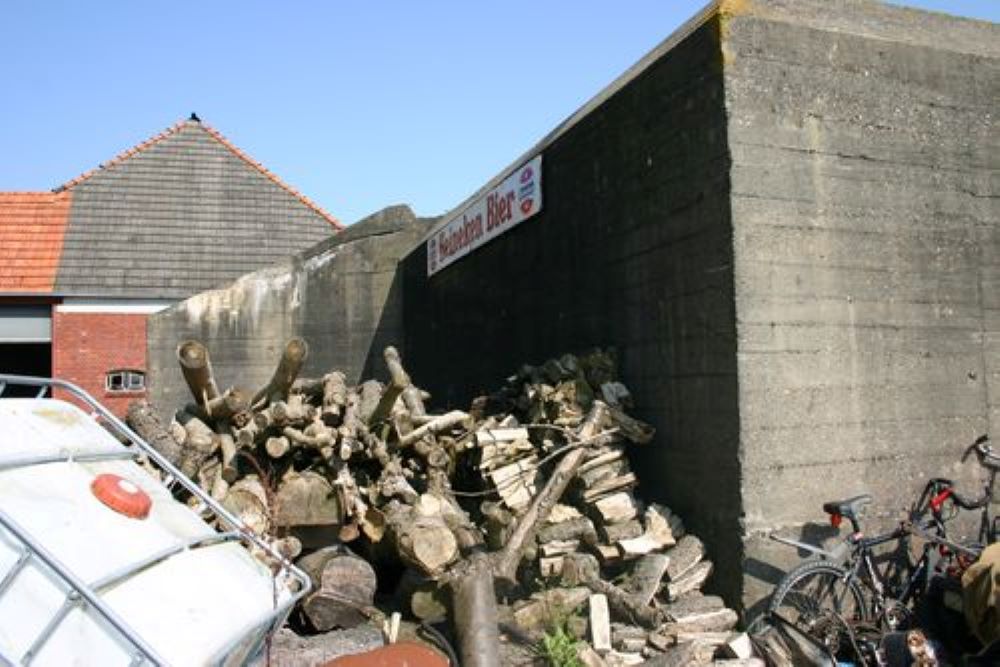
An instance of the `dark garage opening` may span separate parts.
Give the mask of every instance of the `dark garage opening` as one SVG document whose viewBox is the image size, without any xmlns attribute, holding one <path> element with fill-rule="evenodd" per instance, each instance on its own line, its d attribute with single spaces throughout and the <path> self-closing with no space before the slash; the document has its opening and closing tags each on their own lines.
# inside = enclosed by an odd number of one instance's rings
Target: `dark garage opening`
<svg viewBox="0 0 1000 667">
<path fill-rule="evenodd" d="M 26 375 L 44 377 L 51 377 L 51 343 L 0 343 L 0 374 Z M 37 388 L 10 386 L 3 393 L 3 397 L 24 397 L 33 396 L 38 392 Z"/>
</svg>

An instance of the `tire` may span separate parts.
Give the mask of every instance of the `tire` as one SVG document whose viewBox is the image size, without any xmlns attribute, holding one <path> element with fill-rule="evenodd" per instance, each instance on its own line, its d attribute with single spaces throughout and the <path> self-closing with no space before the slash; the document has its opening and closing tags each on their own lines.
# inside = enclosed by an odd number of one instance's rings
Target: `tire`
<svg viewBox="0 0 1000 667">
<path fill-rule="evenodd" d="M 844 621 L 853 626 L 869 620 L 866 601 L 861 588 L 855 579 L 846 584 L 847 569 L 825 561 L 806 561 L 788 572 L 775 589 L 768 606 L 768 611 L 776 614 L 824 644 L 834 656 L 852 653 L 849 634 L 844 626 Z"/>
</svg>

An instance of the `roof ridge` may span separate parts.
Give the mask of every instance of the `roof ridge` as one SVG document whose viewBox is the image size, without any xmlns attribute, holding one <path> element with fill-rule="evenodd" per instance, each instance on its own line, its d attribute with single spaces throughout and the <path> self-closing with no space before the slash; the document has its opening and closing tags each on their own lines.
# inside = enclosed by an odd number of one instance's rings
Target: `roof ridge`
<svg viewBox="0 0 1000 667">
<path fill-rule="evenodd" d="M 188 121 L 182 120 L 144 141 L 120 153 L 108 161 L 99 165 L 93 169 L 89 170 L 53 189 L 54 194 L 70 189 L 89 178 L 98 172 L 121 163 L 126 159 L 144 150 L 181 130 Z"/>
<path fill-rule="evenodd" d="M 244 162 L 255 169 L 329 222 L 334 229 L 341 230 L 345 227 L 331 214 L 300 192 L 284 182 L 276 175 L 235 145 L 217 130 L 200 120 L 192 119 L 185 119 L 178 122 L 146 140 L 120 153 L 110 160 L 53 189 L 51 193 L 58 193 L 71 189 L 100 171 L 119 164 L 128 158 L 175 134 L 188 125 L 195 124 Z"/>
<path fill-rule="evenodd" d="M 203 130 L 239 158 L 296 198 L 302 203 L 327 220 L 336 230 L 341 230 L 345 227 L 331 214 L 300 192 L 283 181 L 275 174 L 269 170 L 261 163 L 255 160 L 234 144 L 217 130 L 202 121 L 198 123 Z"/>
</svg>

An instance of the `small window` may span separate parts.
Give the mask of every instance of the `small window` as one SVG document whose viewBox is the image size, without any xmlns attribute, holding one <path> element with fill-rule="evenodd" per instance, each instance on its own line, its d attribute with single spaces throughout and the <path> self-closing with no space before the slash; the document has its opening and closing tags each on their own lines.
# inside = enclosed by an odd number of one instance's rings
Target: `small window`
<svg viewBox="0 0 1000 667">
<path fill-rule="evenodd" d="M 141 391 L 145 389 L 145 375 L 142 371 L 126 370 L 117 370 L 109 372 L 106 376 L 106 390 L 110 392 L 128 392 Z"/>
</svg>

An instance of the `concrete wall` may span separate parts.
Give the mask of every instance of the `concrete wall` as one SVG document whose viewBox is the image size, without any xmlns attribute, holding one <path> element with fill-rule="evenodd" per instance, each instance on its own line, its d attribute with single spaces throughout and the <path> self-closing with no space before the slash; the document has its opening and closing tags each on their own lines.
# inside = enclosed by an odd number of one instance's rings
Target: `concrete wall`
<svg viewBox="0 0 1000 667">
<path fill-rule="evenodd" d="M 423 244 L 426 222 L 391 225 L 383 218 L 354 226 L 306 256 L 239 280 L 230 288 L 197 296 L 149 321 L 152 397 L 166 407 L 188 401 L 173 354 L 179 340 L 193 336 L 209 343 L 221 384 L 265 382 L 286 337 L 304 334 L 313 348 L 307 374 L 343 367 L 353 376 L 381 375 L 380 350 L 387 342 L 404 342 L 407 367 L 416 382 L 432 391 L 436 407 L 465 407 L 473 395 L 494 387 L 521 364 L 598 345 L 618 348 L 624 379 L 636 395 L 637 413 L 659 429 L 655 443 L 635 452 L 643 497 L 672 505 L 707 543 L 719 568 L 709 584 L 732 604 L 750 609 L 797 555 L 787 548 L 773 549 L 762 535 L 772 530 L 822 537 L 820 501 L 871 489 L 885 519 L 911 500 L 924 477 L 940 474 L 971 477 L 955 464 L 961 446 L 996 425 L 1000 312 L 997 221 L 1000 217 L 1000 137 L 995 124 L 1000 88 L 1000 27 L 856 0 L 729 0 L 708 8 L 510 166 L 543 154 L 544 211 L 428 279 Z"/>
<path fill-rule="evenodd" d="M 637 415 L 653 423 L 659 433 L 655 444 L 634 454 L 642 469 L 640 493 L 649 500 L 665 501 L 682 514 L 713 552 L 739 563 L 739 496 L 738 427 L 731 229 L 728 199 L 728 155 L 717 19 L 690 25 L 685 38 L 659 50 L 541 148 L 544 207 L 539 214 L 427 280 L 424 247 L 405 259 L 404 302 L 409 371 L 418 383 L 429 388 L 438 404 L 463 407 L 475 393 L 496 387 L 521 364 L 596 346 L 615 345 L 620 356 L 623 378 L 635 395 Z M 738 568 L 721 571 L 713 585 L 735 596 L 740 576 Z"/>
<path fill-rule="evenodd" d="M 877 496 L 876 520 L 895 516 L 929 475 L 972 476 L 955 464 L 961 447 L 996 421 L 997 296 L 998 138 L 995 107 L 1000 96 L 999 27 L 857 0 L 734 0 L 720 3 L 672 38 L 515 164 L 542 153 L 545 211 L 428 280 L 421 248 L 405 260 L 406 333 L 412 373 L 445 403 L 461 405 L 524 362 L 595 345 L 616 345 L 622 356 L 625 382 L 635 391 L 640 416 L 656 424 L 660 435 L 649 451 L 637 452 L 644 496 L 675 506 L 705 539 L 720 564 L 712 586 L 749 610 L 798 555 L 786 548 L 772 549 L 762 535 L 777 528 L 798 537 L 831 536 L 812 521 L 823 518 L 819 502 L 871 489 Z"/>
<path fill-rule="evenodd" d="M 960 449 L 982 432 L 997 432 L 997 359 L 1000 245 L 1000 136 L 996 117 L 1000 92 L 1000 26 L 859 2 L 786 1 L 735 4 L 724 22 L 725 84 L 731 158 L 731 202 L 734 231 L 743 500 L 747 541 L 747 603 L 769 590 L 777 566 L 797 557 L 792 549 L 772 546 L 761 534 L 780 526 L 793 536 L 817 531 L 806 523 L 824 518 L 819 501 L 870 491 L 876 496 L 876 515 L 892 516 L 913 500 L 927 476 L 946 475 L 969 478 L 973 466 L 958 467 Z"/>
<path fill-rule="evenodd" d="M 150 400 L 166 413 L 191 400 L 175 358 L 177 344 L 191 337 L 208 345 L 219 386 L 238 384 L 254 391 L 269 380 L 285 342 L 292 336 L 303 336 L 311 348 L 302 375 L 315 376 L 337 368 L 349 374 L 349 380 L 384 375 L 381 352 L 386 344 L 402 345 L 401 293 L 397 273 L 397 259 L 424 233 L 432 220 L 415 218 L 407 206 L 389 208 L 358 223 L 299 256 L 275 266 L 243 276 L 227 287 L 198 294 L 150 318 L 148 335 Z"/>
</svg>

